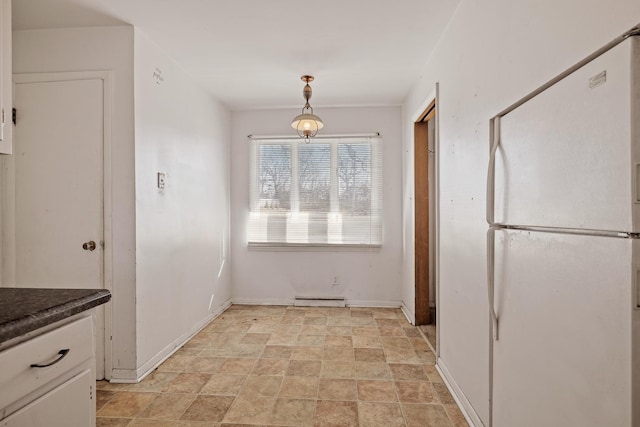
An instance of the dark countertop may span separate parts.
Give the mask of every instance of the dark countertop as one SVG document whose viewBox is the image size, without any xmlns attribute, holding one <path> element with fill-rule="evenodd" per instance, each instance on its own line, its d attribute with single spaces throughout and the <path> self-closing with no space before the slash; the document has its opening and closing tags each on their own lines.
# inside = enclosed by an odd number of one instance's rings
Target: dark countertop
<svg viewBox="0 0 640 427">
<path fill-rule="evenodd" d="M 103 289 L 56 289 L 34 288 L 0 288 L 0 343 L 4 342 L 102 304 L 108 302 L 111 298 L 110 291 Z"/>
</svg>

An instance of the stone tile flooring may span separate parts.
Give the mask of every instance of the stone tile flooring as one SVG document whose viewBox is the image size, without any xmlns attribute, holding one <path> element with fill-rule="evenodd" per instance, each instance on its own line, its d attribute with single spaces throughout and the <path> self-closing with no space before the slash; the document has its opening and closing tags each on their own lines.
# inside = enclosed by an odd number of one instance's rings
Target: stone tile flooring
<svg viewBox="0 0 640 427">
<path fill-rule="evenodd" d="M 436 336 L 437 331 L 436 326 L 435 324 L 431 324 L 427 325 L 422 325 L 417 327 L 420 329 L 424 336 L 431 345 L 431 347 L 435 349 L 436 345 Z"/>
<path fill-rule="evenodd" d="M 468 426 L 434 366 L 435 359 L 419 330 L 408 323 L 399 309 L 369 308 L 313 308 L 233 305 L 201 331 L 139 384 L 111 384 L 102 380 L 97 383 L 97 426 L 178 427 L 306 426 L 329 427 L 335 426 L 388 427 Z"/>
</svg>

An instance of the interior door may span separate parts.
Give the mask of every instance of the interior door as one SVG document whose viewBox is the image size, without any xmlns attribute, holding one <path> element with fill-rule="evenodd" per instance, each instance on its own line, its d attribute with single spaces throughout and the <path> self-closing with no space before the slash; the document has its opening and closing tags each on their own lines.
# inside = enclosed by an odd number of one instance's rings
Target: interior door
<svg viewBox="0 0 640 427">
<path fill-rule="evenodd" d="M 414 123 L 414 163 L 415 227 L 415 325 L 435 324 L 436 301 L 435 294 L 435 157 L 435 99 L 427 108 L 420 119 Z"/>
<path fill-rule="evenodd" d="M 415 325 L 423 325 L 429 323 L 430 278 L 429 247 L 430 238 L 429 227 L 429 176 L 428 121 L 414 123 L 414 159 L 415 165 L 414 169 L 415 213 Z"/>
<path fill-rule="evenodd" d="M 103 219 L 103 196 L 104 84 L 102 78 L 76 80 L 36 81 L 15 84 L 15 106 L 17 110 L 17 120 L 15 132 L 15 154 L 9 169 L 15 180 L 14 210 L 15 269 L 14 274 L 15 287 L 104 288 Z M 99 308 L 96 323 L 96 340 L 97 378 L 104 377 L 104 310 Z"/>
</svg>

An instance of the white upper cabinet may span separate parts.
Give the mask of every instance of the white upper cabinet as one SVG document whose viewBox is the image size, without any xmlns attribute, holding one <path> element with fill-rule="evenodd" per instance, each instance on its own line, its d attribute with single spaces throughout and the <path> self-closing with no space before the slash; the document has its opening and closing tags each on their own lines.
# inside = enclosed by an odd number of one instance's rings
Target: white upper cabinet
<svg viewBox="0 0 640 427">
<path fill-rule="evenodd" d="M 11 61 L 12 57 L 11 22 L 11 0 L 0 0 L 0 154 L 12 154 L 12 133 L 13 129 L 12 120 L 12 66 Z"/>
</svg>

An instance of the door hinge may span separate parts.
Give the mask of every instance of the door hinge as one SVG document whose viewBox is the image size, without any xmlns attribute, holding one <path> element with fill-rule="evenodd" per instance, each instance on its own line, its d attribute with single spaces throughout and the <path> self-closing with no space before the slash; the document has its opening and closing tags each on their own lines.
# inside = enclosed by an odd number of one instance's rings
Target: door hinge
<svg viewBox="0 0 640 427">
<path fill-rule="evenodd" d="M 12 110 L 12 119 L 13 125 L 16 125 L 17 117 L 17 110 L 18 109 L 14 108 Z"/>
</svg>

